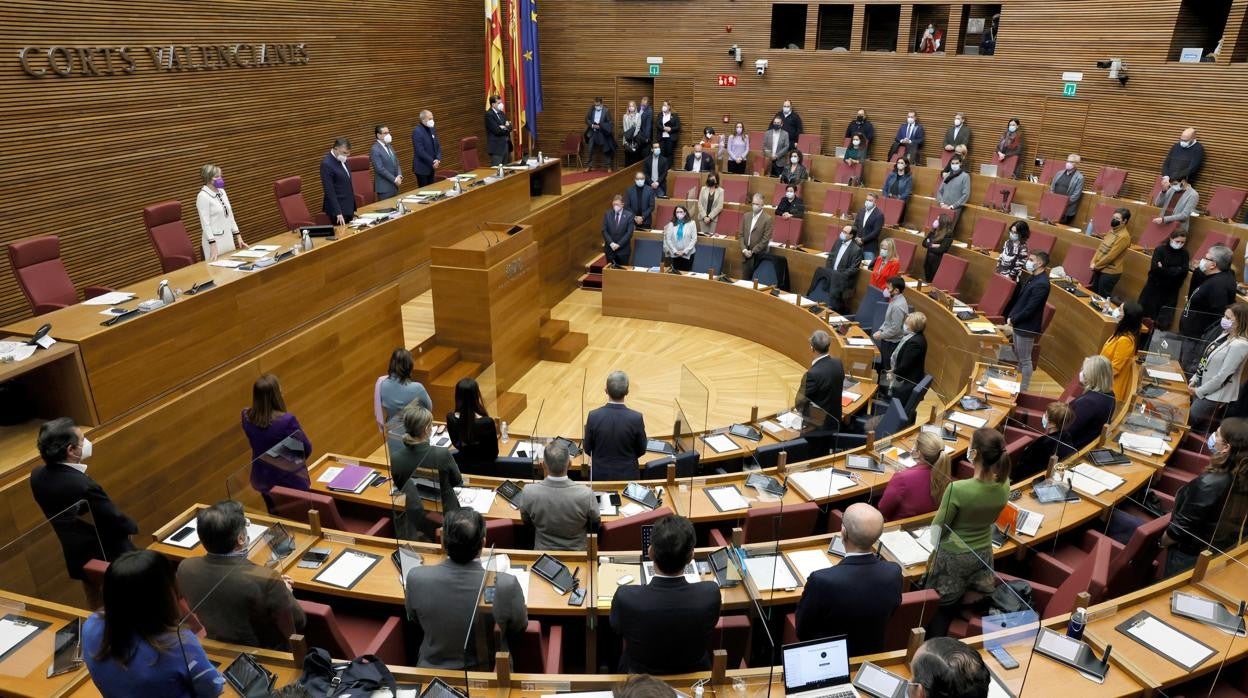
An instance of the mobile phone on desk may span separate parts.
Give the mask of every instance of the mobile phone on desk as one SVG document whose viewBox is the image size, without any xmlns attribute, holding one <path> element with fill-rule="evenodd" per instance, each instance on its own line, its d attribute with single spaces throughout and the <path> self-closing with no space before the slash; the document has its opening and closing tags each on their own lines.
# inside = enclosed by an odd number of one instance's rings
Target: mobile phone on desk
<svg viewBox="0 0 1248 698">
<path fill-rule="evenodd" d="M 1000 645 L 987 646 L 988 651 L 999 664 L 1006 670 L 1012 670 L 1017 668 L 1021 665 Z"/>
<path fill-rule="evenodd" d="M 298 563 L 298 567 L 314 569 L 322 565 L 328 558 L 332 552 L 330 548 L 312 548 L 305 552 Z"/>
<path fill-rule="evenodd" d="M 584 602 L 586 595 L 585 589 L 581 587 L 573 589 L 569 596 L 568 603 L 569 606 L 581 606 Z"/>
</svg>

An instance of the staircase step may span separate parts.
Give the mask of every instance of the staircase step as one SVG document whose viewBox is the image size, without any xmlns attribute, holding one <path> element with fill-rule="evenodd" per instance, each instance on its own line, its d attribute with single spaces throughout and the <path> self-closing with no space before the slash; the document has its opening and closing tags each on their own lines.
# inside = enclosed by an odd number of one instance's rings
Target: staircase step
<svg viewBox="0 0 1248 698">
<path fill-rule="evenodd" d="M 588 269 L 591 274 L 600 274 L 607 265 L 607 260 L 605 255 L 601 255 L 588 265 Z"/>
<path fill-rule="evenodd" d="M 540 354 L 544 360 L 565 363 L 571 363 L 588 345 L 588 334 L 579 332 L 569 332 L 557 341 L 549 350 L 544 351 Z"/>
<path fill-rule="evenodd" d="M 568 321 L 562 320 L 549 320 L 542 324 L 539 330 L 539 350 L 543 352 L 551 348 L 564 336 L 568 333 L 570 325 Z"/>
<path fill-rule="evenodd" d="M 602 290 L 602 282 L 603 284 L 602 274 L 598 273 L 587 273 L 580 278 L 579 283 L 581 288 L 588 290 Z"/>
<path fill-rule="evenodd" d="M 435 415 L 442 415 L 454 410 L 454 389 L 459 380 L 466 378 L 475 378 L 481 374 L 483 367 L 480 363 L 469 361 L 458 361 L 441 373 L 435 376 L 425 384 L 433 402 Z"/>
<path fill-rule="evenodd" d="M 527 397 L 524 393 L 504 392 L 497 397 L 496 406 L 497 416 L 500 420 L 512 422 L 527 408 Z"/>
<path fill-rule="evenodd" d="M 458 349 L 445 346 L 434 346 L 423 351 L 414 354 L 414 362 L 412 374 L 412 379 L 424 385 L 428 385 L 434 377 L 438 376 L 459 361 L 460 353 Z"/>
</svg>

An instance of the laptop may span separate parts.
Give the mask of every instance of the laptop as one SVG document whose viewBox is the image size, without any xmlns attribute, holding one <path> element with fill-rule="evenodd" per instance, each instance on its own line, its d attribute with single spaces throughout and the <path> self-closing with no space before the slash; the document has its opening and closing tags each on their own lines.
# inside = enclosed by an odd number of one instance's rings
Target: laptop
<svg viewBox="0 0 1248 698">
<path fill-rule="evenodd" d="M 1028 219 L 1029 217 L 1028 207 L 1024 204 L 1015 203 L 1011 203 L 1010 208 L 1010 214 L 1015 217 L 1023 219 Z"/>
<path fill-rule="evenodd" d="M 782 648 L 784 681 L 786 698 L 859 698 L 860 694 L 852 687 L 851 680 L 847 636 L 843 635 L 787 645 Z"/>
<path fill-rule="evenodd" d="M 992 177 L 996 177 L 998 173 L 998 166 L 995 164 L 980 164 L 980 174 L 983 176 Z"/>
</svg>

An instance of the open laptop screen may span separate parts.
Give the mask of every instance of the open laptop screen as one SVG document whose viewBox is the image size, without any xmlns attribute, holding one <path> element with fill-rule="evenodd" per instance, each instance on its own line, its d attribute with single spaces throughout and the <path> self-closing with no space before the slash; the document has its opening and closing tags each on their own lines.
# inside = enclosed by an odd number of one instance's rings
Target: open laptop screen
<svg viewBox="0 0 1248 698">
<path fill-rule="evenodd" d="M 850 681 L 850 669 L 846 635 L 783 646 L 783 659 L 785 690 L 787 695 L 845 684 Z"/>
</svg>

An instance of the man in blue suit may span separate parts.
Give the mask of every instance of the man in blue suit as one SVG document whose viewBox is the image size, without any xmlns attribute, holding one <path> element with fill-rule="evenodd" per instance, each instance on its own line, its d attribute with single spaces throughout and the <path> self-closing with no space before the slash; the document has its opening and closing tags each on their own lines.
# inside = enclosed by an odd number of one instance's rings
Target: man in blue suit
<svg viewBox="0 0 1248 698">
<path fill-rule="evenodd" d="M 633 214 L 624 207 L 623 196 L 617 194 L 613 197 L 611 209 L 603 215 L 602 234 L 604 241 L 604 253 L 610 265 L 614 267 L 619 267 L 628 264 L 631 254 L 631 241 L 635 226 Z"/>
<path fill-rule="evenodd" d="M 393 138 L 387 125 L 376 125 L 375 130 L 376 139 L 370 150 L 370 160 L 374 173 L 374 190 L 378 200 L 386 199 L 398 195 L 398 187 L 402 184 L 401 168 L 395 152 L 391 144 Z"/>
<path fill-rule="evenodd" d="M 414 152 L 413 169 L 418 185 L 422 187 L 432 184 L 436 171 L 440 167 L 442 154 L 441 146 L 436 134 L 434 117 L 430 110 L 422 110 L 419 115 L 420 122 L 413 131 L 412 140 Z"/>
<path fill-rule="evenodd" d="M 637 143 L 637 152 L 639 155 L 639 159 L 649 152 L 649 148 L 653 137 L 653 111 L 649 103 L 649 97 L 643 96 L 640 100 L 639 112 L 640 122 L 636 139 Z"/>
<path fill-rule="evenodd" d="M 625 208 L 633 213 L 634 226 L 649 229 L 651 225 L 651 217 L 656 205 L 656 197 L 655 190 L 646 184 L 646 176 L 639 171 L 635 176 L 635 185 L 627 190 L 625 197 Z"/>
<path fill-rule="evenodd" d="M 799 640 L 803 641 L 847 634 L 849 654 L 854 657 L 885 651 L 885 636 L 889 621 L 901 602 L 902 586 L 902 571 L 899 564 L 880 558 L 874 548 L 883 531 L 884 519 L 881 513 L 869 504 L 856 502 L 845 510 L 842 527 L 842 534 L 846 555 L 838 565 L 814 572 L 807 582 L 796 610 L 796 630 Z"/>
<path fill-rule="evenodd" d="M 916 112 L 910 110 L 907 114 L 906 122 L 899 127 L 888 153 L 888 158 L 891 159 L 901 146 L 906 146 L 905 156 L 914 167 L 922 166 L 922 161 L 919 156 L 925 139 L 924 127 L 918 122 Z"/>
<path fill-rule="evenodd" d="M 623 371 L 614 371 L 607 377 L 606 391 L 610 400 L 607 404 L 592 411 L 588 415 L 582 449 L 591 456 L 591 478 L 598 480 L 635 480 L 639 474 L 638 460 L 646 451 L 647 438 L 642 414 L 627 407 L 623 402 L 629 391 L 629 378 Z"/>
<path fill-rule="evenodd" d="M 335 140 L 332 148 L 320 164 L 320 178 L 324 194 L 323 201 L 323 210 L 334 225 L 346 225 L 355 215 L 355 202 L 350 173 L 346 165 L 346 161 L 350 154 L 350 144 L 348 139 L 340 137 Z"/>
<path fill-rule="evenodd" d="M 1036 339 L 1043 331 L 1043 315 L 1050 292 L 1050 278 L 1048 273 L 1049 255 L 1041 250 L 1031 250 L 1025 269 L 1032 276 L 1018 291 L 1007 320 L 1011 329 L 1013 350 L 1016 356 L 1021 376 L 1021 388 L 1026 389 L 1029 385 L 1033 373 L 1032 354 Z"/>
</svg>

